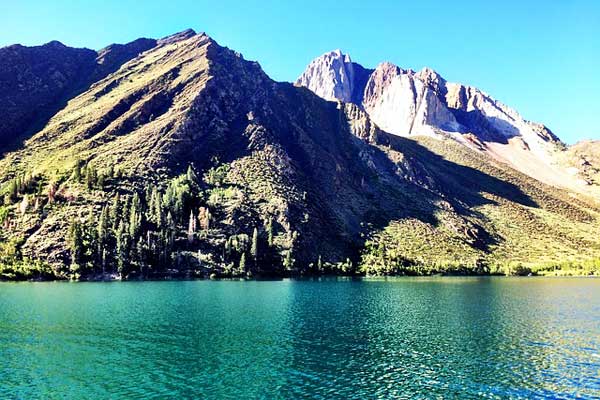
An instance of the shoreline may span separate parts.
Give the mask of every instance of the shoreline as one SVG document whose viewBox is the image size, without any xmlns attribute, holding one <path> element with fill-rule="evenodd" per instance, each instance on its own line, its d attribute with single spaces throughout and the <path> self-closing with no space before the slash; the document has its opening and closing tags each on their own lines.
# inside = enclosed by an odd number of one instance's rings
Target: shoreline
<svg viewBox="0 0 600 400">
<path fill-rule="evenodd" d="M 73 283 L 112 283 L 121 282 L 125 283 L 130 282 L 174 282 L 211 281 L 266 281 L 281 281 L 285 280 L 302 281 L 340 280 L 347 281 L 381 281 L 401 279 L 425 279 L 448 278 L 551 278 L 584 278 L 599 279 L 600 275 L 571 274 L 557 275 L 559 274 L 519 275 L 487 274 L 432 274 L 430 275 L 402 275 L 372 276 L 358 275 L 354 276 L 344 275 L 308 275 L 302 276 L 298 275 L 282 276 L 237 277 L 175 277 L 132 279 L 110 278 L 112 279 L 69 279 L 65 278 L 47 279 L 8 279 L 0 278 L 0 283 L 48 283 L 52 282 Z"/>
</svg>

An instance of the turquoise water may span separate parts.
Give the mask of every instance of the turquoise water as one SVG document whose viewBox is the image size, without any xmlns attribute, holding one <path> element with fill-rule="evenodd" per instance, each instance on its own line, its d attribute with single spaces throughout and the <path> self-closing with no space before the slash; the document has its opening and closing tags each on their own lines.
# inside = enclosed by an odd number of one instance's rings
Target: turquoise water
<svg viewBox="0 0 600 400">
<path fill-rule="evenodd" d="M 429 398 L 600 398 L 600 280 L 571 278 L 399 278 L 386 280 L 258 281 L 241 282 L 229 281 L 98 283 L 0 283 L 0 399 L 204 398 L 225 399 L 264 398 L 358 399 Z"/>
</svg>

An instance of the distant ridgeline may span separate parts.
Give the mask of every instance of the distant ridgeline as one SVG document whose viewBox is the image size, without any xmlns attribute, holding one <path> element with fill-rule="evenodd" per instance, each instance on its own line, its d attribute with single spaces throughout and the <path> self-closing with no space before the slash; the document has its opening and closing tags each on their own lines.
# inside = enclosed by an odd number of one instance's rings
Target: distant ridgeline
<svg viewBox="0 0 600 400">
<path fill-rule="evenodd" d="M 428 68 L 417 73 L 385 63 L 373 70 L 365 69 L 337 50 L 313 61 L 296 84 L 273 82 L 256 63 L 216 43 L 211 37 L 188 30 L 159 40 L 143 39 L 124 45 L 112 45 L 100 51 L 69 48 L 55 41 L 39 47 L 10 46 L 0 49 L 0 256 L 0 279 L 156 279 L 206 277 L 292 276 L 316 274 L 378 275 L 423 274 L 600 274 L 600 208 L 598 186 L 600 163 L 593 150 L 597 143 L 567 147 L 544 126 L 524 120 L 515 112 L 477 89 L 447 82 Z"/>
</svg>

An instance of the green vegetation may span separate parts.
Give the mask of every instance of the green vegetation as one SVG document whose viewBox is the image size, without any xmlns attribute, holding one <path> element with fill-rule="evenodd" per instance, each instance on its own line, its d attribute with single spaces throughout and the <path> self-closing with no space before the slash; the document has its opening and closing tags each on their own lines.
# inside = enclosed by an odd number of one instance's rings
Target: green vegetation
<svg viewBox="0 0 600 400">
<path fill-rule="evenodd" d="M 125 192 L 118 190 L 118 175 L 113 172 L 100 173 L 93 167 L 77 161 L 69 177 L 60 185 L 53 182 L 48 184 L 44 195 L 32 196 L 42 209 L 38 212 L 23 203 L 28 201 L 29 180 L 16 179 L 9 181 L 7 205 L 0 207 L 0 222 L 7 228 L 0 237 L 0 279 L 102 279 L 117 277 L 122 279 L 208 276 L 214 273 L 223 276 L 241 276 L 264 273 L 280 273 L 286 256 L 290 250 L 274 244 L 275 227 L 271 216 L 247 233 L 240 232 L 227 221 L 219 221 L 215 217 L 228 218 L 227 210 L 236 200 L 236 196 L 215 196 L 215 193 L 233 193 L 239 190 L 226 183 L 227 165 L 209 169 L 201 181 L 190 165 L 187 172 L 169 180 L 164 186 L 150 185 L 144 189 Z M 79 203 L 78 212 L 67 220 L 65 242 L 67 252 L 66 269 L 59 269 L 59 275 L 47 264 L 25 257 L 20 250 L 26 241 L 6 234 L 28 224 L 39 225 L 50 211 L 66 216 Z M 95 201 L 95 207 L 86 206 L 91 198 Z"/>
</svg>

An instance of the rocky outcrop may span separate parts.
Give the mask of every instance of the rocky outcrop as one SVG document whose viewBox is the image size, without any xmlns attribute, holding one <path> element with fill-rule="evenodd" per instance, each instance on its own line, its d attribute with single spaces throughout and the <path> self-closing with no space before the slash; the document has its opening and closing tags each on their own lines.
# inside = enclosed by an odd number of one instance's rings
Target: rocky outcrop
<svg viewBox="0 0 600 400">
<path fill-rule="evenodd" d="M 357 103 L 361 103 L 364 92 L 364 87 L 370 75 L 371 71 L 364 68 L 360 65 L 352 62 L 349 55 L 344 54 L 339 50 L 334 50 L 316 59 L 309 64 L 305 71 L 298 79 L 296 85 L 305 86 L 323 98 L 330 101 L 337 101 Z"/>
<path fill-rule="evenodd" d="M 427 67 L 419 71 L 406 70 L 385 61 L 372 71 L 362 68 L 368 75 L 368 79 L 356 80 L 358 64 L 350 62 L 350 57 L 337 50 L 313 60 L 296 83 L 309 89 L 324 99 L 353 103 L 365 110 L 373 121 L 383 130 L 398 136 L 449 136 L 473 149 L 483 152 L 545 183 L 578 189 L 578 185 L 573 186 L 569 174 L 558 166 L 556 153 L 562 146 L 560 140 L 546 126 L 525 120 L 518 112 L 496 100 L 479 89 L 461 84 L 447 82 L 439 73 Z"/>
<path fill-rule="evenodd" d="M 419 135 L 434 135 L 437 128 L 447 130 L 458 129 L 458 125 L 454 117 L 438 97 L 435 91 L 424 82 L 418 78 L 414 71 L 401 69 L 389 63 L 384 63 L 379 65 L 371 75 L 364 90 L 363 107 L 381 128 L 391 133 L 402 136 Z"/>
</svg>

